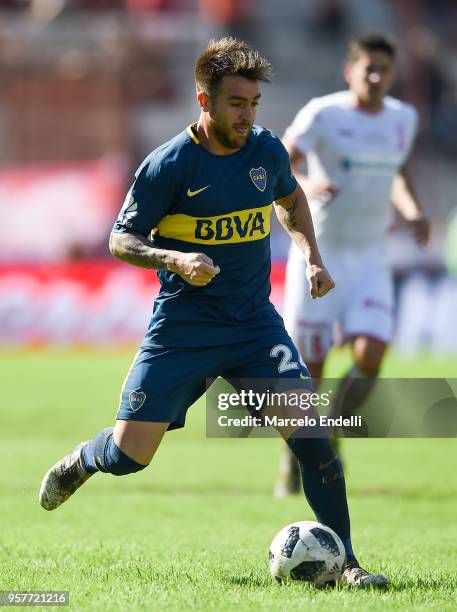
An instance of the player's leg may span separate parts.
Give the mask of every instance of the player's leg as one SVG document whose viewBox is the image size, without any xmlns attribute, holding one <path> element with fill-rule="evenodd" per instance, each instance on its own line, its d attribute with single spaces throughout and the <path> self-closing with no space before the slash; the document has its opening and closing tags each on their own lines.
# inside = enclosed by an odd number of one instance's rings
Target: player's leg
<svg viewBox="0 0 457 612">
<path fill-rule="evenodd" d="M 385 586 L 388 582 L 383 576 L 373 575 L 360 568 L 352 547 L 350 529 L 350 522 L 343 468 L 341 463 L 325 433 L 321 431 L 322 437 L 309 438 L 309 430 L 294 430 L 277 428 L 279 432 L 284 438 L 286 443 L 298 462 L 302 480 L 304 493 L 318 521 L 332 528 L 340 537 L 344 545 L 347 559 L 346 582 L 355 586 Z M 266 379 L 270 381 L 282 381 L 287 378 L 290 382 L 289 387 L 302 392 L 309 390 L 309 383 L 305 379 L 308 372 L 289 336 L 284 330 L 283 336 L 271 339 L 270 345 L 259 347 L 251 346 L 238 365 L 224 373 L 224 377 L 237 379 L 242 386 L 244 379 L 248 385 L 249 379 Z"/>
<path fill-rule="evenodd" d="M 293 453 L 287 445 L 283 445 L 280 461 L 279 472 L 277 480 L 274 489 L 274 497 L 279 498 L 287 497 L 289 495 L 299 494 L 301 489 L 301 483 L 299 465 Z M 306 362 L 307 367 L 312 378 L 316 383 L 322 376 L 324 361 L 320 362 Z"/>
<path fill-rule="evenodd" d="M 380 370 L 382 361 L 387 347 L 387 343 L 381 339 L 367 335 L 359 335 L 352 339 L 353 356 L 355 361 L 355 364 L 364 375 L 374 377 L 378 375 Z"/>
<path fill-rule="evenodd" d="M 342 379 L 339 386 L 333 412 L 333 416 L 337 416 L 341 415 L 346 416 L 356 413 L 358 408 L 362 405 L 372 390 L 376 382 L 381 366 L 384 355 L 388 345 L 383 340 L 365 335 L 360 335 L 350 339 L 353 354 L 354 364 L 345 375 Z"/>
<path fill-rule="evenodd" d="M 169 427 L 170 423 L 145 422 L 137 421 L 117 420 L 113 432 L 113 441 L 123 452 L 137 462 L 143 464 L 148 465 L 151 461 L 165 433 Z"/>
<path fill-rule="evenodd" d="M 284 310 L 284 319 L 286 328 L 306 365 L 313 379 L 321 379 L 325 357 L 332 343 L 332 332 L 333 324 L 341 297 L 341 289 L 337 288 L 322 300 L 312 300 L 309 294 L 309 290 L 306 279 L 306 265 L 302 255 L 293 245 L 289 254 L 286 271 Z M 300 493 L 301 488 L 299 466 L 288 446 L 284 445 L 280 461 L 279 472 L 274 489 L 274 496 L 278 498 Z"/>
<path fill-rule="evenodd" d="M 384 355 L 393 331 L 393 290 L 390 272 L 387 267 L 381 263 L 368 262 L 367 268 L 363 268 L 356 275 L 350 302 L 343 317 L 343 325 L 345 334 L 352 346 L 353 364 L 340 383 L 334 406 L 334 416 L 343 415 L 348 416 L 357 412 L 358 407 L 362 405 L 374 386 L 381 367 Z"/>
<path fill-rule="evenodd" d="M 350 538 L 350 526 L 343 471 L 341 464 L 325 434 L 318 438 L 309 438 L 309 431 L 300 431 L 277 429 L 298 462 L 302 478 L 304 492 L 318 520 L 332 528 L 341 538 L 345 546 L 348 558 L 354 559 Z M 241 387 L 249 385 L 251 379 L 255 385 L 258 379 L 261 386 L 267 379 L 277 389 L 290 391 L 296 389 L 305 394 L 310 388 L 309 373 L 304 365 L 296 348 L 285 331 L 280 335 L 273 336 L 269 344 L 252 343 L 243 355 L 237 354 L 238 364 L 224 373 L 224 377 L 236 379 Z"/>
<path fill-rule="evenodd" d="M 186 410 L 205 390 L 205 363 L 196 356 L 191 361 L 186 350 L 165 351 L 142 347 L 136 356 L 123 385 L 118 416 L 114 428 L 105 428 L 91 440 L 81 444 L 71 453 L 59 461 L 48 471 L 43 479 L 39 496 L 40 505 L 47 510 L 53 510 L 65 501 L 97 471 L 121 476 L 137 472 L 147 467 L 167 430 L 184 426 Z M 180 381 L 176 380 L 176 371 L 181 373 Z"/>
<path fill-rule="evenodd" d="M 157 422 L 122 420 L 117 419 L 114 428 L 105 428 L 92 440 L 85 444 L 82 450 L 82 460 L 85 468 L 89 473 L 104 472 L 119 476 L 140 471 L 149 465 L 165 433 L 170 426 L 170 422 Z"/>
<path fill-rule="evenodd" d="M 42 507 L 47 510 L 54 510 L 64 502 L 94 474 L 99 471 L 119 476 L 134 473 L 146 468 L 158 447 L 163 436 L 170 423 L 156 423 L 117 421 L 115 428 L 107 428 L 103 430 L 92 440 L 82 443 L 71 453 L 64 457 L 48 470 L 43 479 L 39 495 L 39 500 Z M 120 435 L 118 426 L 121 422 L 122 435 Z M 134 449 L 134 440 L 138 446 Z"/>
<path fill-rule="evenodd" d="M 302 477 L 304 492 L 308 502 L 315 514 L 318 521 L 330 527 L 338 534 L 342 541 L 346 552 L 346 563 L 342 578 L 343 583 L 351 586 L 365 588 L 369 587 L 384 588 L 389 583 L 385 576 L 378 574 L 372 574 L 361 567 L 353 551 L 351 539 L 350 521 L 343 467 L 341 461 L 335 452 L 329 438 L 312 438 L 306 437 L 307 432 L 298 430 L 287 438 L 286 443 L 297 459 Z"/>
</svg>

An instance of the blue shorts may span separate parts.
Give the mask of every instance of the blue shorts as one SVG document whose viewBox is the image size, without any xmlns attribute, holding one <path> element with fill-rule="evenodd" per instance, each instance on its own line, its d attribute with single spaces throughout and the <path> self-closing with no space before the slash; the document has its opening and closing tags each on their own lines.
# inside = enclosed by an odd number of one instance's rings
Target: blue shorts
<svg viewBox="0 0 457 612">
<path fill-rule="evenodd" d="M 124 382 L 117 419 L 170 423 L 169 430 L 184 427 L 187 409 L 205 393 L 207 379 L 222 377 L 228 379 L 300 379 L 300 386 L 307 387 L 303 379 L 310 376 L 308 371 L 292 341 L 286 331 L 280 332 L 275 328 L 271 337 L 222 347 L 216 346 L 205 348 L 176 348 L 172 349 L 158 348 L 142 345 L 135 358 Z"/>
</svg>

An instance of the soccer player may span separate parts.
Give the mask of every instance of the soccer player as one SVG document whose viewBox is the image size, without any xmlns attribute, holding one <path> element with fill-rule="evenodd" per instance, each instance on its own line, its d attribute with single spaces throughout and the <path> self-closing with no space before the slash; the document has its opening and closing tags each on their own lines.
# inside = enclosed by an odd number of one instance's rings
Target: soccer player
<svg viewBox="0 0 457 612">
<path fill-rule="evenodd" d="M 110 236 L 111 254 L 131 264 L 157 270 L 162 286 L 155 302 L 151 322 L 122 388 L 120 404 L 114 428 L 107 428 L 56 463 L 43 478 L 38 500 L 46 510 L 55 510 L 97 471 L 121 476 L 142 470 L 150 463 L 166 431 L 184 426 L 187 409 L 205 392 L 205 379 L 220 376 L 230 379 L 293 379 L 304 390 L 308 372 L 269 299 L 270 250 L 269 241 L 270 216 L 273 206 L 282 224 L 296 242 L 308 264 L 307 275 L 312 298 L 324 296 L 334 285 L 322 262 L 316 243 L 306 197 L 291 173 L 288 155 L 280 140 L 269 131 L 253 124 L 260 98 L 259 81 L 271 81 L 271 64 L 248 45 L 229 37 L 210 42 L 196 62 L 197 99 L 201 111 L 198 121 L 152 152 L 141 165 Z M 295 431 L 288 434 L 287 442 L 298 460 L 303 476 L 305 494 L 318 520 L 335 529 L 345 545 L 348 560 L 343 581 L 354 586 L 384 586 L 387 578 L 367 572 L 359 566 L 352 549 L 343 469 L 327 438 L 305 438 L 306 432 Z"/>
<path fill-rule="evenodd" d="M 335 406 L 337 411 L 348 415 L 366 398 L 373 385 L 392 334 L 393 322 L 393 293 L 391 276 L 386 257 L 386 237 L 391 201 L 409 226 L 419 244 L 425 245 L 429 235 L 429 224 L 422 212 L 412 188 L 406 165 L 416 131 L 417 115 L 413 106 L 386 95 L 394 80 L 396 48 L 389 39 L 380 34 L 365 34 L 351 41 L 349 59 L 343 71 L 348 85 L 348 90 L 313 99 L 300 110 L 283 137 L 294 171 L 305 157 L 307 162 L 307 175 L 296 175 L 310 201 L 310 208 L 321 251 L 336 284 L 336 289 L 318 304 L 309 298 L 305 285 L 301 280 L 305 275 L 307 264 L 299 248 L 293 244 L 290 249 L 286 277 L 285 302 L 285 324 L 308 367 L 313 378 L 320 379 L 336 326 L 352 346 L 354 364 L 341 382 Z M 275 491 L 277 496 L 299 491 L 299 474 L 293 455 L 286 450 Z"/>
</svg>

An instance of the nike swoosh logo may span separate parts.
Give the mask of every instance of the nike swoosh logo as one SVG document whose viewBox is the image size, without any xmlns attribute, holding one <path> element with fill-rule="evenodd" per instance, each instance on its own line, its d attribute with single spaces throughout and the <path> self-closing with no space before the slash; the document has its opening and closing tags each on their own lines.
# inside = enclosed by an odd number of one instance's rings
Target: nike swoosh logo
<svg viewBox="0 0 457 612">
<path fill-rule="evenodd" d="M 336 454 L 330 461 L 325 463 L 321 462 L 319 464 L 319 469 L 324 469 L 334 462 L 337 458 Z"/>
<path fill-rule="evenodd" d="M 187 191 L 187 196 L 189 197 L 193 197 L 197 195 L 205 190 L 211 186 L 212 185 L 208 185 L 204 187 L 194 191 L 192 191 L 189 187 Z"/>
<path fill-rule="evenodd" d="M 300 375 L 300 379 L 307 380 L 311 377 L 309 376 L 304 375 L 301 371 Z"/>
</svg>

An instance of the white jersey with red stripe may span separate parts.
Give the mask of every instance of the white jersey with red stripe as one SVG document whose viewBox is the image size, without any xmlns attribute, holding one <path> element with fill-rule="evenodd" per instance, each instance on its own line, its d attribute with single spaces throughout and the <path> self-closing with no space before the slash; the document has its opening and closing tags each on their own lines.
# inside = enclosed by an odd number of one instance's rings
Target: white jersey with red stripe
<svg viewBox="0 0 457 612">
<path fill-rule="evenodd" d="M 358 252 L 365 247 L 381 246 L 384 242 L 390 218 L 389 211 L 390 195 L 393 179 L 407 159 L 415 136 L 417 124 L 417 112 L 411 105 L 391 97 L 385 97 L 382 109 L 377 113 L 366 112 L 357 107 L 349 90 L 313 99 L 299 111 L 292 123 L 287 129 L 285 136 L 307 159 L 309 179 L 318 181 L 326 179 L 337 185 L 338 192 L 331 201 L 315 198 L 310 199 L 310 207 L 319 245 L 330 250 L 354 250 Z"/>
</svg>

